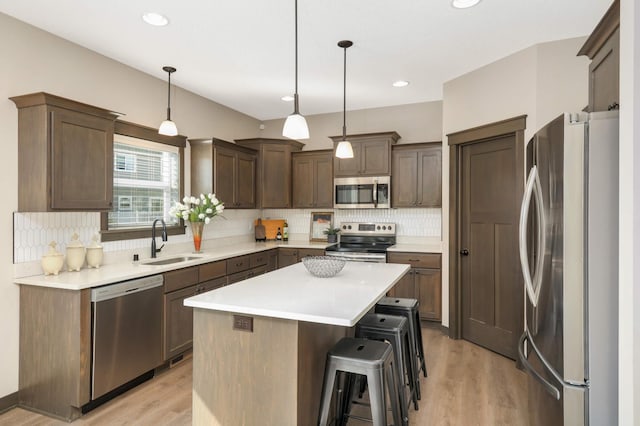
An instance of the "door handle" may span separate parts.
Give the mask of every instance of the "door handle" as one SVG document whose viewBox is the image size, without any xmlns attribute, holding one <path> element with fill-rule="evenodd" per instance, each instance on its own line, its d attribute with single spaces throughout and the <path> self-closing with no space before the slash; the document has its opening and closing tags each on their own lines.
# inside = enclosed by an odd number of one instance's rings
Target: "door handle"
<svg viewBox="0 0 640 426">
<path fill-rule="evenodd" d="M 468 256 L 469 254 L 469 250 L 465 248 L 461 250 L 460 251 L 460 255 L 464 256 Z"/>
</svg>

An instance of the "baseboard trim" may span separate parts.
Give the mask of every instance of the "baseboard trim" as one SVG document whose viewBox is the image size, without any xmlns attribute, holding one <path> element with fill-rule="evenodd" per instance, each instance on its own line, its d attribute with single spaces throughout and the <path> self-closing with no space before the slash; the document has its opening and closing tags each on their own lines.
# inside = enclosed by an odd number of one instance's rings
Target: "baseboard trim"
<svg viewBox="0 0 640 426">
<path fill-rule="evenodd" d="M 8 411 L 13 408 L 17 407 L 18 405 L 19 398 L 18 397 L 18 391 L 13 393 L 5 396 L 1 398 L 0 399 L 0 414 L 1 414 Z"/>
</svg>

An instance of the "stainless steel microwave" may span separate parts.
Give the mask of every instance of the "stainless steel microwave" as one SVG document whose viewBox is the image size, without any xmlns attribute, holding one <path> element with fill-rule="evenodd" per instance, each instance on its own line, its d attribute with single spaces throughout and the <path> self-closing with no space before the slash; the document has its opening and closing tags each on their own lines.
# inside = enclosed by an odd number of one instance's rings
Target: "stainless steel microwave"
<svg viewBox="0 0 640 426">
<path fill-rule="evenodd" d="M 334 178 L 334 208 L 391 208 L 391 195 L 390 176 L 382 176 L 380 177 L 360 177 Z"/>
</svg>

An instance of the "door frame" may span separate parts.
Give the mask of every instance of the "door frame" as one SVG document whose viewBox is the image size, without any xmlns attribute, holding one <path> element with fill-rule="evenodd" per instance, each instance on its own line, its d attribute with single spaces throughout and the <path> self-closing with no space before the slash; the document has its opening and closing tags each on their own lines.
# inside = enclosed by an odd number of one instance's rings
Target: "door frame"
<svg viewBox="0 0 640 426">
<path fill-rule="evenodd" d="M 466 145 L 485 142 L 502 136 L 515 135 L 516 153 L 516 163 L 522 166 L 516 168 L 516 177 L 522 184 L 517 187 L 517 199 L 522 198 L 525 184 L 525 148 L 524 131 L 526 127 L 526 115 L 521 115 L 512 118 L 468 129 L 447 134 L 450 158 L 449 177 L 450 186 L 449 193 L 449 337 L 459 340 L 462 336 L 462 293 L 461 270 L 459 259 L 459 251 L 461 247 L 461 207 L 462 194 L 461 189 L 462 175 L 462 147 Z"/>
</svg>

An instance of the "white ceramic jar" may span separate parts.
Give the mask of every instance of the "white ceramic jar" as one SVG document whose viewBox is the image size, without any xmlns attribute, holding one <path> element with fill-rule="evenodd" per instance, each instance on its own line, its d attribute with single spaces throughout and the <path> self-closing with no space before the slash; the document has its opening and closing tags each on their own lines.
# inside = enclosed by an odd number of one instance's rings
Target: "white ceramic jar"
<svg viewBox="0 0 640 426">
<path fill-rule="evenodd" d="M 62 268 L 64 263 L 64 256 L 56 250 L 56 242 L 52 241 L 49 245 L 50 247 L 48 252 L 42 257 L 41 264 L 45 275 L 57 275 Z"/>
<path fill-rule="evenodd" d="M 74 233 L 71 241 L 67 246 L 66 250 L 67 264 L 67 271 L 80 271 L 84 263 L 85 259 L 85 248 L 78 238 L 79 238 L 78 234 Z"/>
<path fill-rule="evenodd" d="M 103 258 L 103 250 L 102 246 L 98 242 L 98 235 L 94 235 L 92 239 L 92 243 L 87 247 L 86 254 L 87 268 L 100 268 Z"/>
</svg>

